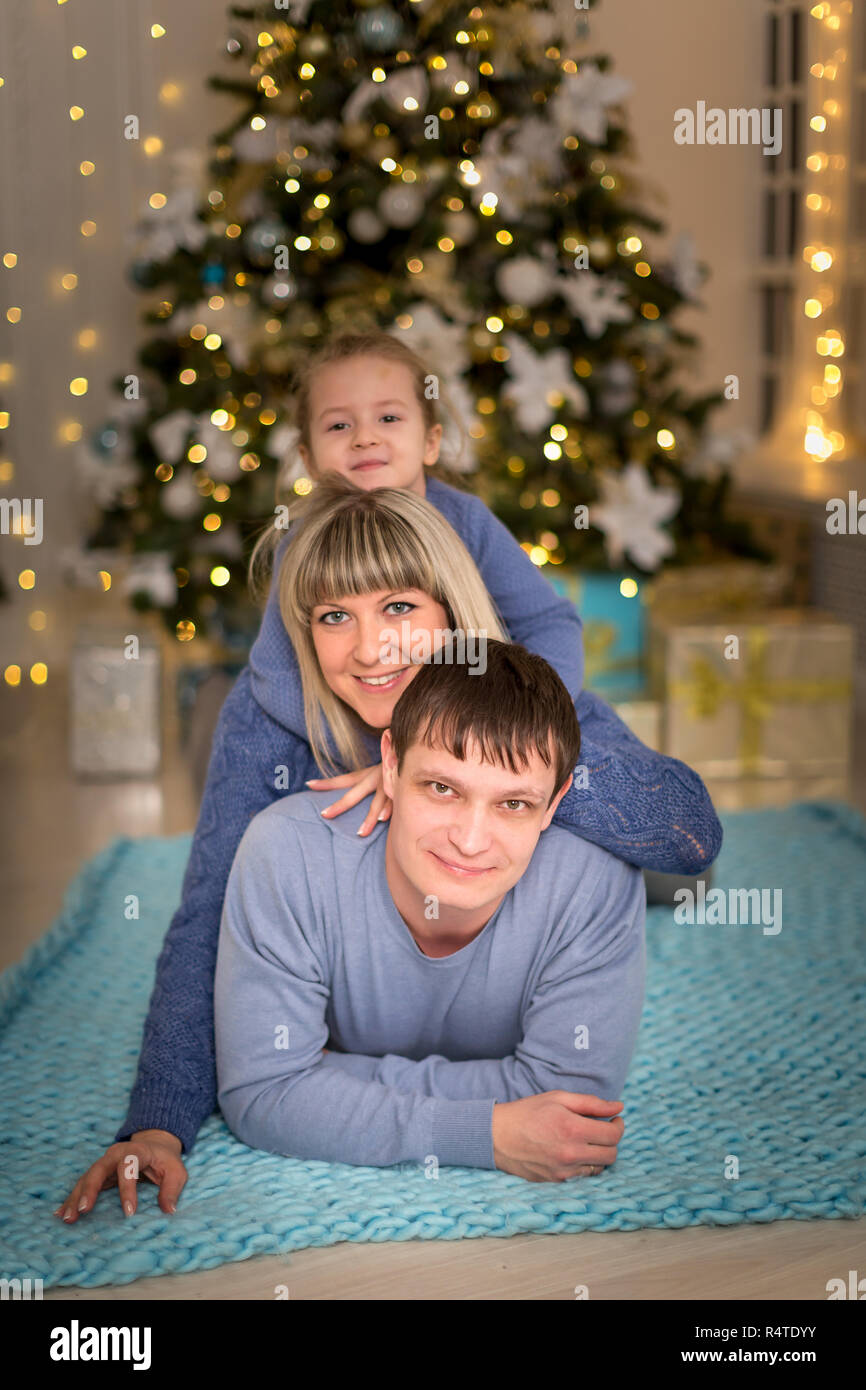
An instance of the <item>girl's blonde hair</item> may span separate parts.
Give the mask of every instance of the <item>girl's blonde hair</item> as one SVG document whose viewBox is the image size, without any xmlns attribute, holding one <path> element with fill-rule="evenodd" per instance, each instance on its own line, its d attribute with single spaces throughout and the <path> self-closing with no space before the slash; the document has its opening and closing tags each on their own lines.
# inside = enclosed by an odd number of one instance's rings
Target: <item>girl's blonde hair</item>
<svg viewBox="0 0 866 1390">
<path fill-rule="evenodd" d="M 282 619 L 297 656 L 302 682 L 307 736 L 319 769 L 327 776 L 338 769 L 327 744 L 326 720 L 343 767 L 354 771 L 367 765 L 369 757 L 361 739 L 362 724 L 354 710 L 332 691 L 322 675 L 311 632 L 312 613 L 316 605 L 379 591 L 422 590 L 446 609 L 448 628 L 485 634 L 492 639 L 510 640 L 472 557 L 455 531 L 436 508 L 415 492 L 388 487 L 366 492 L 337 474 L 321 480 L 299 506 L 279 572 L 279 600 Z"/>
</svg>

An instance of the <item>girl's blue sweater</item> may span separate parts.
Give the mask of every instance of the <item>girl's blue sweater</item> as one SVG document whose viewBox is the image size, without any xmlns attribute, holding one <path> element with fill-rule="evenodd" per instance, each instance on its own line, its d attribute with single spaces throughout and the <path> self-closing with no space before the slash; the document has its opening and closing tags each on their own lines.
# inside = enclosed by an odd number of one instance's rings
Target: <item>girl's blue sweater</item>
<svg viewBox="0 0 866 1390">
<path fill-rule="evenodd" d="M 306 739 L 301 683 L 296 658 L 279 613 L 276 564 L 268 602 L 250 659 L 224 703 L 214 736 L 208 774 L 179 905 L 171 923 L 158 961 L 138 1069 L 127 1115 L 116 1141 L 144 1129 L 162 1129 L 178 1135 L 186 1152 L 217 1102 L 213 1015 L 215 965 L 225 888 L 235 852 L 252 817 L 281 796 L 303 791 L 307 780 L 321 775 Z M 545 657 L 557 670 L 574 698 L 581 729 L 581 767 L 586 769 L 561 802 L 552 821 L 636 866 L 691 875 L 711 865 L 721 847 L 722 829 L 701 779 L 682 762 L 648 750 L 600 697 L 582 690 L 581 624 L 571 603 L 559 597 L 507 530 L 478 498 L 428 477 L 427 496 L 458 532 L 474 559 L 512 639 Z M 379 739 L 367 738 L 371 764 L 380 761 Z"/>
</svg>

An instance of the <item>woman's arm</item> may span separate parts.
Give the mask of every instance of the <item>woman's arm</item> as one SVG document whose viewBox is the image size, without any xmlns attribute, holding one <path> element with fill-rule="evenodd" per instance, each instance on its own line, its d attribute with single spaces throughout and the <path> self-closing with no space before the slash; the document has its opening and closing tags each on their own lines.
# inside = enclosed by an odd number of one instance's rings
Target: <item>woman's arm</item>
<svg viewBox="0 0 866 1390">
<path fill-rule="evenodd" d="M 544 657 L 560 676 L 573 699 L 577 698 L 582 688 L 584 664 L 581 621 L 573 604 L 557 593 L 505 526 L 478 497 L 459 494 L 457 504 L 449 493 L 429 487 L 430 497 L 456 529 L 472 555 L 493 600 L 506 625 L 511 640 Z"/>
<path fill-rule="evenodd" d="M 217 1106 L 213 1027 L 213 986 L 221 914 L 227 880 L 237 846 L 252 817 L 282 794 L 303 790 L 305 780 L 317 771 L 308 745 L 268 717 L 251 695 L 249 668 L 245 668 L 225 701 L 214 736 L 208 775 L 182 890 L 182 901 L 172 920 L 157 964 L 155 983 L 144 1028 L 142 1048 L 126 1119 L 115 1140 L 146 1130 L 164 1130 L 179 1137 L 188 1152 L 202 1123 Z"/>
<path fill-rule="evenodd" d="M 575 704 L 581 728 L 580 766 L 575 770 L 574 783 L 558 806 L 553 821 L 638 867 L 685 875 L 698 874 L 716 859 L 722 844 L 722 828 L 702 779 L 682 761 L 652 751 L 633 734 L 610 706 L 597 695 L 584 691 Z"/>
</svg>

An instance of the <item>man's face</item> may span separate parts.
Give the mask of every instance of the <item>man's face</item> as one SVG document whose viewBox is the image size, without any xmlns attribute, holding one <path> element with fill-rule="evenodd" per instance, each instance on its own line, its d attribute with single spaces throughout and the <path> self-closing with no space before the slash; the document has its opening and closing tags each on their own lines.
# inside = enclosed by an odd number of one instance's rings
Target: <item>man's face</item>
<svg viewBox="0 0 866 1390">
<path fill-rule="evenodd" d="M 442 907 L 474 914 L 489 906 L 491 912 L 525 872 L 542 832 L 550 823 L 560 800 L 570 786 L 570 777 L 554 797 L 556 772 L 533 750 L 525 766 L 514 774 L 508 767 L 482 761 L 479 747 L 468 745 L 465 760 L 458 759 L 439 745 L 412 744 L 407 751 L 399 775 L 389 730 L 382 737 L 383 787 L 394 803 L 387 839 L 394 863 L 404 882 L 424 899 L 434 894 Z"/>
</svg>

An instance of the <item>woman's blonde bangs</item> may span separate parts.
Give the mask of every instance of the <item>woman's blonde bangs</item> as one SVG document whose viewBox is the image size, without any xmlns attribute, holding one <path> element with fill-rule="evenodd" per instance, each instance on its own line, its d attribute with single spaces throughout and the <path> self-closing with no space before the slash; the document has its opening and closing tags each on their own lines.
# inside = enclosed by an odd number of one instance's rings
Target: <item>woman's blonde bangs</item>
<svg viewBox="0 0 866 1390">
<path fill-rule="evenodd" d="M 322 528 L 313 527 L 309 535 L 299 537 L 300 544 L 290 592 L 296 618 L 307 624 L 316 606 L 350 595 L 417 589 L 430 595 L 448 609 L 440 583 L 430 561 L 430 546 L 414 527 L 392 511 L 343 510 L 328 519 Z"/>
</svg>

